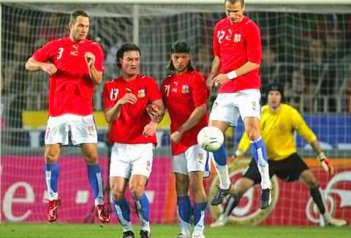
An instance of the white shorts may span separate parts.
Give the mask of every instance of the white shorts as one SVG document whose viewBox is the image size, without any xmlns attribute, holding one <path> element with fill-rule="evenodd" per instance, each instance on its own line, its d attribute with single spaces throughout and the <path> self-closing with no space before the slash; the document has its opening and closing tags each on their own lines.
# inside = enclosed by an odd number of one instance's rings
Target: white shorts
<svg viewBox="0 0 351 238">
<path fill-rule="evenodd" d="M 204 177 L 207 177 L 207 173 L 209 170 L 209 158 L 208 154 L 209 153 L 204 150 L 198 145 L 194 145 L 190 147 L 183 153 L 173 156 L 172 159 L 173 172 L 174 172 L 186 175 L 190 172 L 198 171 L 202 171 L 206 172 Z"/>
<path fill-rule="evenodd" d="M 260 104 L 261 94 L 258 89 L 247 89 L 249 90 L 244 90 L 233 93 L 219 93 L 212 107 L 210 115 L 210 121 L 216 120 L 225 122 L 232 126 L 237 126 L 237 122 L 240 115 L 243 121 L 248 117 L 254 117 L 260 119 L 261 109 Z"/>
<path fill-rule="evenodd" d="M 114 143 L 111 151 L 110 172 L 110 177 L 118 177 L 129 178 L 133 175 L 142 175 L 149 178 L 152 170 L 153 157 L 154 151 L 154 146 L 152 143 L 142 144 L 130 144 Z"/>
<path fill-rule="evenodd" d="M 97 143 L 97 132 L 95 122 L 93 116 L 94 115 L 82 116 L 70 114 L 65 114 L 65 115 L 54 117 L 49 117 L 47 124 L 45 135 L 45 144 L 48 145 L 52 144 L 56 144 L 69 145 L 69 134 L 70 132 L 72 144 L 76 145 L 88 143 Z"/>
</svg>

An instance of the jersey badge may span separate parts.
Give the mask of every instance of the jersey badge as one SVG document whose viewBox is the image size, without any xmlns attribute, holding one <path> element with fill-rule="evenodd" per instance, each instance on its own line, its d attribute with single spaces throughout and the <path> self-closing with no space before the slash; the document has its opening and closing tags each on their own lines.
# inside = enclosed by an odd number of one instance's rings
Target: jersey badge
<svg viewBox="0 0 351 238">
<path fill-rule="evenodd" d="M 139 89 L 138 92 L 137 97 L 140 98 L 144 98 L 146 93 L 145 94 L 145 89 Z"/>
<path fill-rule="evenodd" d="M 182 88 L 182 94 L 188 94 L 189 92 L 189 85 L 183 85 Z"/>
<path fill-rule="evenodd" d="M 234 42 L 236 43 L 241 41 L 241 34 L 235 34 L 234 37 Z"/>
</svg>

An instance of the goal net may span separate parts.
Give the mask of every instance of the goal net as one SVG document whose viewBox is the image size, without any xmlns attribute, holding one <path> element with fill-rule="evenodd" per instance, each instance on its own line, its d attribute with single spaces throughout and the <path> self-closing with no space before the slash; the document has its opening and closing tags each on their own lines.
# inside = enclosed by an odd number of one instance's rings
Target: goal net
<svg viewBox="0 0 351 238">
<path fill-rule="evenodd" d="M 48 76 L 42 72 L 28 73 L 23 66 L 35 49 L 52 39 L 66 36 L 69 14 L 74 10 L 82 9 L 87 11 L 91 18 L 90 38 L 99 42 L 103 47 L 105 54 L 104 82 L 113 78 L 119 73 L 115 64 L 115 56 L 118 46 L 124 42 L 135 42 L 140 46 L 142 53 L 142 72 L 155 78 L 160 83 L 167 74 L 166 66 L 169 60 L 169 47 L 176 40 L 184 40 L 190 43 L 193 63 L 205 76 L 209 73 L 212 59 L 212 35 L 215 22 L 225 16 L 222 1 L 205 4 L 184 3 L 180 4 L 152 4 L 147 1 L 143 4 L 113 3 L 70 3 L 1 3 L 1 165 L 0 170 L 1 212 L 0 221 L 11 221 L 45 222 L 46 196 L 43 166 L 43 141 L 48 106 Z M 261 67 L 262 89 L 270 82 L 281 82 L 285 87 L 286 100 L 300 111 L 321 141 L 323 147 L 336 166 L 336 176 L 327 176 L 314 159 L 315 155 L 302 139 L 297 136 L 296 140 L 300 153 L 308 162 L 325 192 L 330 213 L 335 216 L 351 220 L 351 122 L 351 5 L 346 3 L 330 5 L 320 4 L 299 5 L 259 4 L 253 1 L 247 5 L 246 14 L 258 24 L 261 30 L 263 50 L 263 59 Z M 79 148 L 63 148 L 60 161 L 61 169 L 59 189 L 63 202 L 59 217 L 61 222 L 93 222 L 92 209 L 93 201 Z M 168 127 L 170 121 L 166 119 L 161 125 L 157 134 L 159 139 L 153 171 L 147 189 L 152 208 L 151 219 L 153 223 L 176 223 L 176 198 L 171 170 Z M 299 183 L 287 184 L 278 180 L 276 207 L 256 223 L 251 220 L 247 223 L 257 224 L 263 222 L 268 225 L 309 225 L 318 224 L 318 214 L 313 205 L 309 203 L 309 191 Z M 99 152 L 106 185 L 108 169 L 108 149 L 106 143 L 107 127 L 102 114 L 101 97 L 103 84 L 95 88 L 94 105 L 96 121 L 99 129 Z M 263 217 L 256 212 L 258 194 L 247 197 L 247 202 L 233 212 L 233 216 L 239 219 Z M 228 134 L 226 143 L 229 151 L 233 151 L 243 131 L 241 124 L 234 135 Z M 215 212 L 208 213 L 207 221 L 211 221 L 219 214 Z M 206 187 L 210 189 L 212 180 L 206 180 Z"/>
</svg>

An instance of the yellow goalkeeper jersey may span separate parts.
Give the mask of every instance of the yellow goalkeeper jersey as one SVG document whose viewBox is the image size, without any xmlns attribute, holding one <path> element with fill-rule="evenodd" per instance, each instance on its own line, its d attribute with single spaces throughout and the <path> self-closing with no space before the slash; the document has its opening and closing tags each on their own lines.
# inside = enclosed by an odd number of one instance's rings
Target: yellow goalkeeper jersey
<svg viewBox="0 0 351 238">
<path fill-rule="evenodd" d="M 299 112 L 294 108 L 286 104 L 281 104 L 277 111 L 273 111 L 266 105 L 262 107 L 262 111 L 260 123 L 261 134 L 267 149 L 268 158 L 275 161 L 282 160 L 286 158 L 297 151 L 294 138 L 294 133 L 295 131 L 309 143 L 316 140 L 316 136 L 306 123 Z M 245 152 L 249 149 L 250 143 L 247 133 L 244 133 L 237 148 Z"/>
</svg>

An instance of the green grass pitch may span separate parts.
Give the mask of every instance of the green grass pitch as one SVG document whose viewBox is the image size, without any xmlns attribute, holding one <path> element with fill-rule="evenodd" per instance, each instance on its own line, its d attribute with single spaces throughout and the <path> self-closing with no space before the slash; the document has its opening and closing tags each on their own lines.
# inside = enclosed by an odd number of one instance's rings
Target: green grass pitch
<svg viewBox="0 0 351 238">
<path fill-rule="evenodd" d="M 30 223 L 6 223 L 4 224 L 0 224 L 0 237 L 3 238 L 121 238 L 122 236 L 121 227 L 117 224 L 112 224 L 101 226 L 97 224 L 75 224 L 57 223 L 53 224 L 37 223 L 34 224 Z M 286 227 L 288 226 L 275 227 L 267 226 L 245 227 L 225 226 L 227 227 L 215 228 L 206 228 L 205 232 L 206 238 L 292 238 L 346 238 L 351 237 L 351 227 L 349 226 L 339 228 L 335 227 Z M 175 238 L 179 230 L 177 225 L 152 225 L 152 238 Z M 136 238 L 139 238 L 139 227 L 135 227 Z"/>
</svg>

